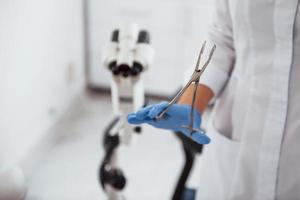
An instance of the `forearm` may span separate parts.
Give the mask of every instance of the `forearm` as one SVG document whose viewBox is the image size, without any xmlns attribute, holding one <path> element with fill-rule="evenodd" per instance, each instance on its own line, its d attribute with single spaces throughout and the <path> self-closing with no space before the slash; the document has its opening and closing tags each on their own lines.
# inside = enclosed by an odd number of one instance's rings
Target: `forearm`
<svg viewBox="0 0 300 200">
<path fill-rule="evenodd" d="M 208 105 L 211 99 L 213 98 L 214 94 L 212 90 L 207 86 L 200 83 L 197 89 L 197 93 L 195 101 L 195 106 L 198 111 L 202 114 Z M 194 89 L 195 85 L 193 84 L 189 86 L 189 87 L 181 97 L 178 102 L 180 104 L 187 104 L 192 105 L 192 101 Z"/>
</svg>

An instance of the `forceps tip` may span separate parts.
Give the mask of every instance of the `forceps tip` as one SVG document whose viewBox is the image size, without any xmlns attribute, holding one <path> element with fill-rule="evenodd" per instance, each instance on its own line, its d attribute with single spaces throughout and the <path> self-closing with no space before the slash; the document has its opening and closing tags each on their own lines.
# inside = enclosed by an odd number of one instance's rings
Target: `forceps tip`
<svg viewBox="0 0 300 200">
<path fill-rule="evenodd" d="M 206 41 L 204 41 L 201 48 L 198 56 L 197 61 L 195 68 L 196 71 L 200 70 L 199 69 L 201 59 L 202 55 L 204 52 L 206 44 Z"/>
<path fill-rule="evenodd" d="M 212 50 L 215 50 L 216 48 L 216 44 L 214 44 Z"/>
<path fill-rule="evenodd" d="M 201 50 L 201 52 L 203 52 L 205 48 L 207 41 L 205 40 L 202 45 Z"/>
</svg>

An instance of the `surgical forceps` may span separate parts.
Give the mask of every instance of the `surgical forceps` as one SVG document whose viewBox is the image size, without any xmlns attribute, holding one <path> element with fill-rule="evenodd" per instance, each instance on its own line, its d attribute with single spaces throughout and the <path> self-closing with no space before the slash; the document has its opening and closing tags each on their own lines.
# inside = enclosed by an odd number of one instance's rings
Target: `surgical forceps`
<svg viewBox="0 0 300 200">
<path fill-rule="evenodd" d="M 187 89 L 190 85 L 194 83 L 195 85 L 193 93 L 192 101 L 192 105 L 190 113 L 190 120 L 189 125 L 182 125 L 183 128 L 187 128 L 190 132 L 191 136 L 196 132 L 200 131 L 203 132 L 202 130 L 194 128 L 194 111 L 197 89 L 199 84 L 200 78 L 206 68 L 210 62 L 216 48 L 216 45 L 213 46 L 209 54 L 208 60 L 204 64 L 201 69 L 200 67 L 200 62 L 206 45 L 206 41 L 205 40 L 201 48 L 194 71 L 189 81 L 188 82 L 175 96 L 168 104 L 166 108 L 154 119 L 159 120 L 160 120 L 170 108 L 173 104 L 175 104 Z"/>
</svg>

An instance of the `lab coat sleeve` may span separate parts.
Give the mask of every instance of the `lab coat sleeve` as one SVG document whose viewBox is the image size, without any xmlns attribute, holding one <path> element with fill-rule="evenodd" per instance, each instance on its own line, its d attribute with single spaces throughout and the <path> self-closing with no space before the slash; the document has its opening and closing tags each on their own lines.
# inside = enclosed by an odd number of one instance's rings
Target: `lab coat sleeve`
<svg viewBox="0 0 300 200">
<path fill-rule="evenodd" d="M 233 67 L 235 58 L 235 53 L 233 41 L 233 34 L 232 21 L 229 8 L 229 0 L 215 0 L 215 9 L 212 22 L 208 30 L 207 37 L 208 43 L 210 47 L 212 44 L 216 44 L 217 47 L 210 64 L 209 65 L 203 74 L 201 78 L 200 83 L 204 84 L 211 88 L 214 93 L 214 99 L 218 97 L 227 82 Z"/>
</svg>

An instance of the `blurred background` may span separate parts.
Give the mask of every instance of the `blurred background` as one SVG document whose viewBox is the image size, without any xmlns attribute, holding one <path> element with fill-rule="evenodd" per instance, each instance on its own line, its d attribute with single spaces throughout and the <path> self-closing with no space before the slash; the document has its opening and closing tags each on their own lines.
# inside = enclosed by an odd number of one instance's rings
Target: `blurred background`
<svg viewBox="0 0 300 200">
<path fill-rule="evenodd" d="M 175 93 L 182 84 L 184 72 L 195 63 L 197 53 L 205 37 L 207 26 L 211 19 L 212 1 L 206 0 L 129 0 L 125 1 L 117 0 L 0 0 L 0 186 L 9 187 L 11 175 L 22 182 L 17 187 L 27 186 L 26 200 L 60 200 L 107 199 L 98 181 L 98 169 L 104 153 L 101 141 L 104 130 L 113 118 L 110 94 L 111 73 L 102 63 L 102 48 L 109 43 L 112 31 L 122 22 L 133 21 L 150 33 L 152 47 L 156 53 L 153 62 L 143 77 L 147 99 L 151 102 L 167 99 Z M 124 192 L 128 199 L 171 199 L 183 162 L 181 142 L 171 133 L 145 126 L 142 133 L 133 144 L 122 149 L 121 162 L 129 183 Z M 196 165 L 189 184 L 194 187 L 198 186 L 197 173 Z M 0 200 L 10 200 L 0 196 Z"/>
</svg>

